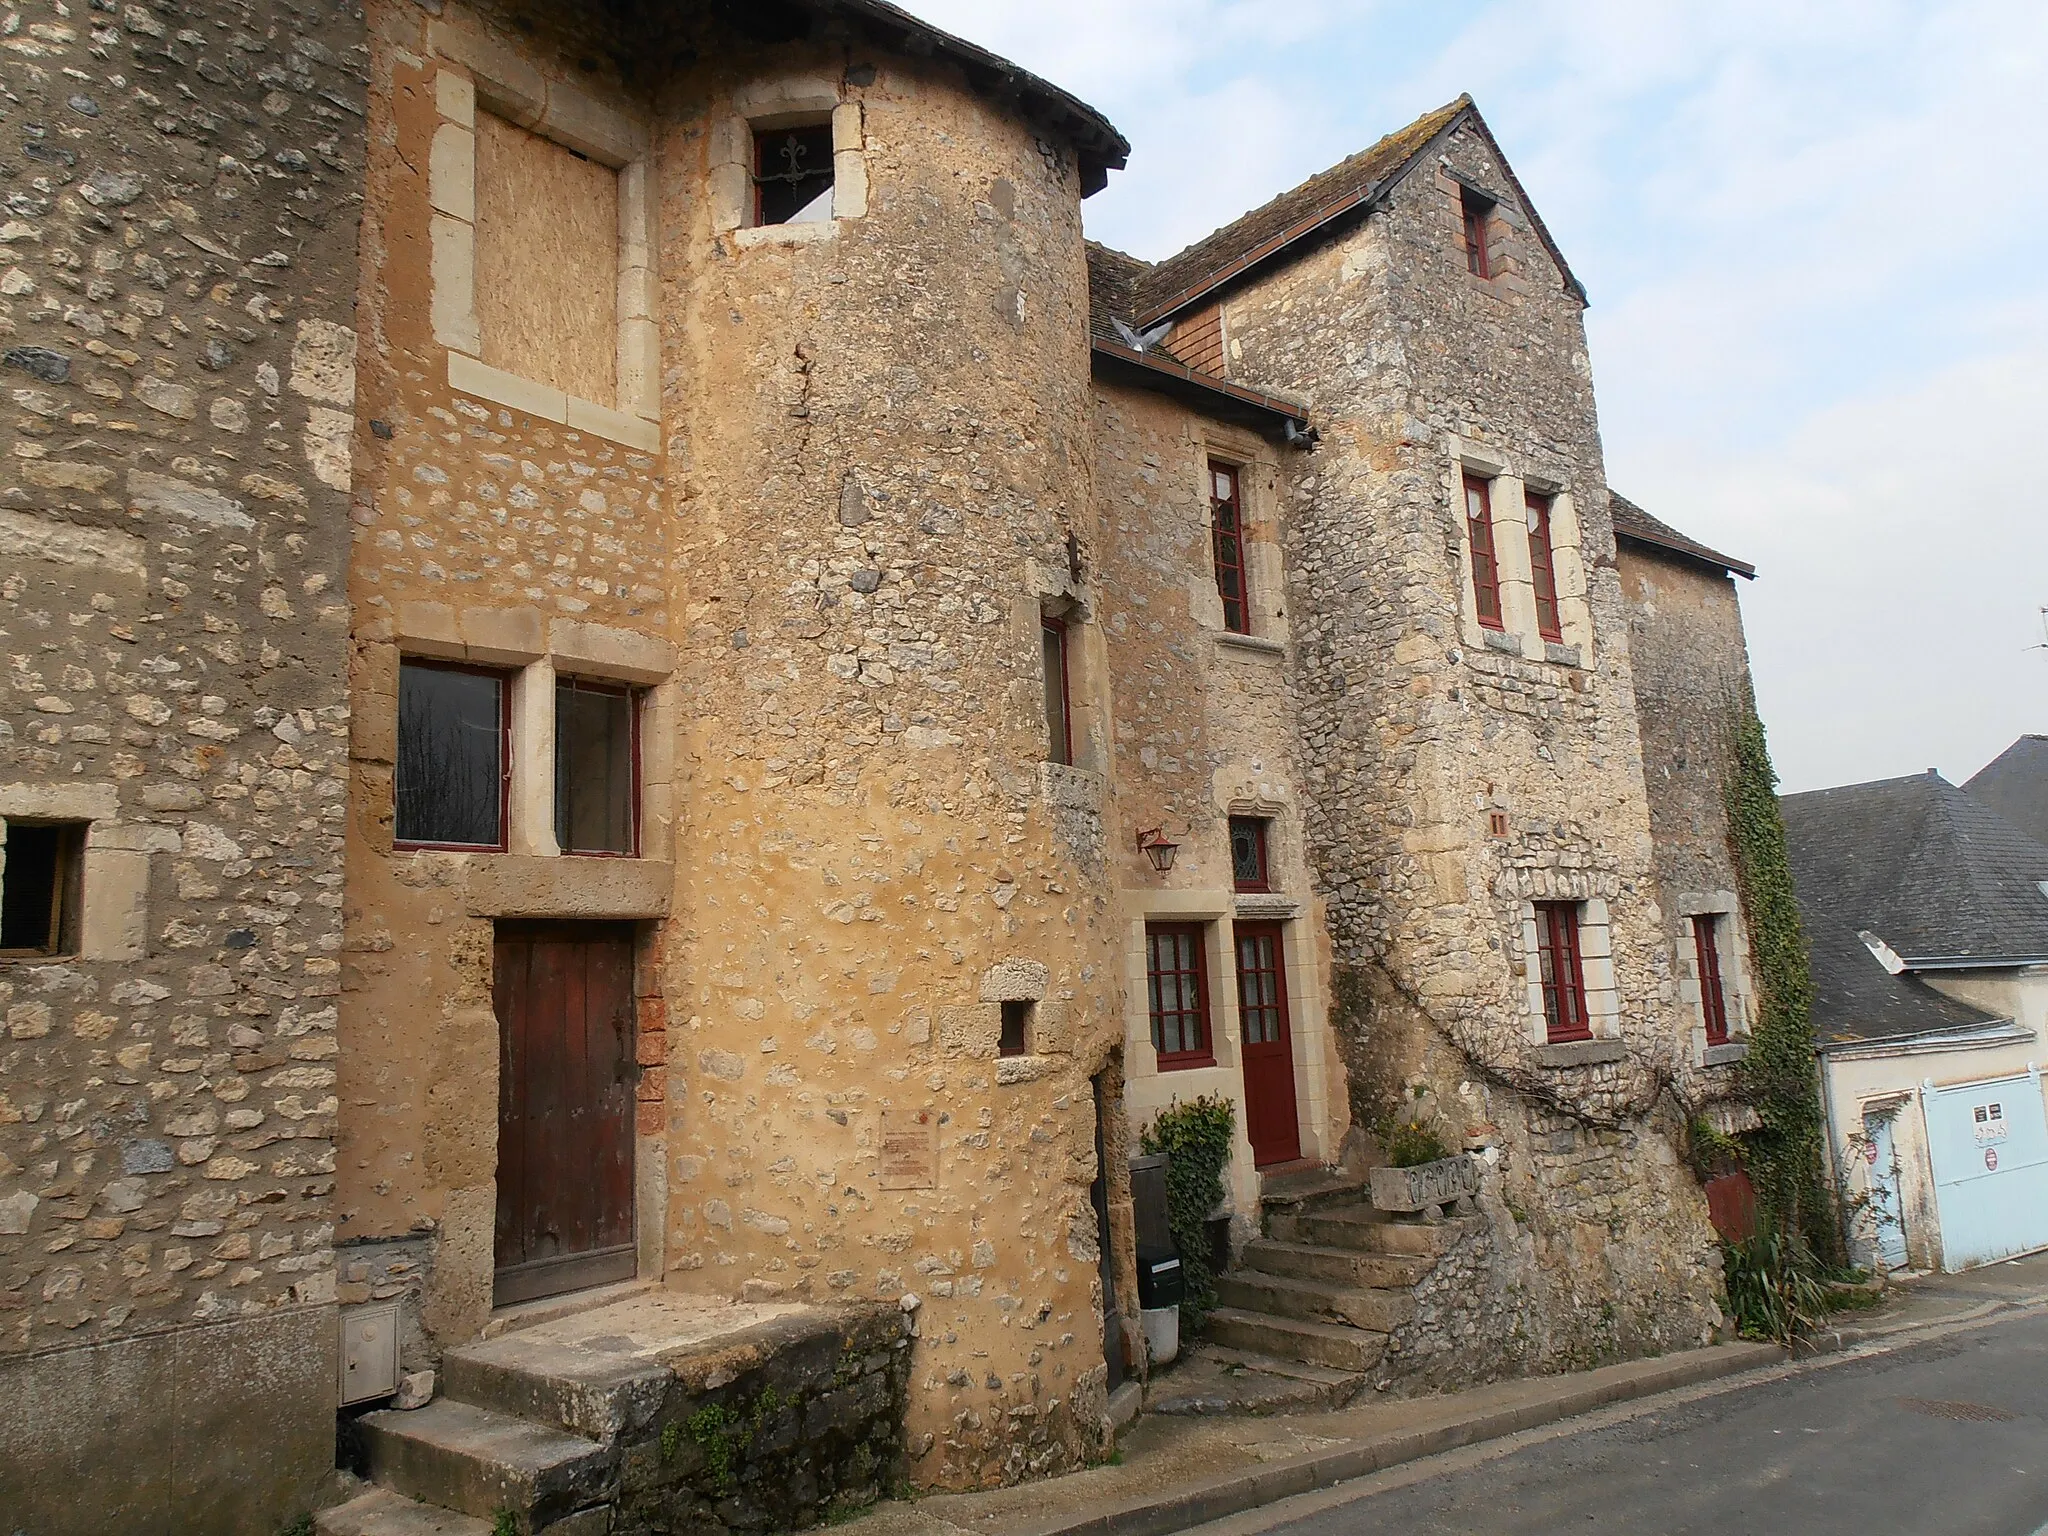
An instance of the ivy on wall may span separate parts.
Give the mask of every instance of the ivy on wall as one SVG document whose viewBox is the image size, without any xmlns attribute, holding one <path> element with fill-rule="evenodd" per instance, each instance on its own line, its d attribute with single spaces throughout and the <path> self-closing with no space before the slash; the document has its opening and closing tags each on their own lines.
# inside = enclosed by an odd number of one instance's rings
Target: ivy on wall
<svg viewBox="0 0 2048 1536">
<path fill-rule="evenodd" d="M 1197 1327 L 1215 1303 L 1214 1273 L 1210 1263 L 1206 1221 L 1224 1199 L 1223 1176 L 1229 1161 L 1234 1130 L 1234 1106 L 1226 1099 L 1205 1095 L 1188 1102 L 1174 1102 L 1140 1133 L 1141 1151 L 1147 1155 L 1165 1154 L 1170 1158 L 1166 1176 L 1169 1228 L 1180 1256 L 1186 1297 L 1181 1310 L 1189 1328 Z"/>
<path fill-rule="evenodd" d="M 1842 1241 L 1825 1184 L 1823 1148 L 1825 1129 L 1819 1098 L 1811 1017 L 1813 987 L 1765 730 L 1752 702 L 1743 701 L 1733 723 L 1730 778 L 1724 788 L 1730 841 L 1748 926 L 1759 1009 L 1741 1074 L 1742 1097 L 1756 1112 L 1761 1126 L 1741 1136 L 1742 1159 L 1756 1188 L 1765 1225 L 1782 1233 L 1799 1232 L 1820 1257 L 1838 1263 Z"/>
</svg>

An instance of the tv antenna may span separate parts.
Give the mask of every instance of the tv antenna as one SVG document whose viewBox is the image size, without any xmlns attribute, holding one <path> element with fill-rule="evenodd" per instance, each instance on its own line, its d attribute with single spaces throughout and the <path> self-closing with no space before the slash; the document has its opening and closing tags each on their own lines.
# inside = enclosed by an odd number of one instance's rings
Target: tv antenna
<svg viewBox="0 0 2048 1536">
<path fill-rule="evenodd" d="M 2030 650 L 2048 650 L 2048 606 L 2044 606 L 2039 609 L 2045 640 L 2041 643 L 2024 648 Z"/>
</svg>

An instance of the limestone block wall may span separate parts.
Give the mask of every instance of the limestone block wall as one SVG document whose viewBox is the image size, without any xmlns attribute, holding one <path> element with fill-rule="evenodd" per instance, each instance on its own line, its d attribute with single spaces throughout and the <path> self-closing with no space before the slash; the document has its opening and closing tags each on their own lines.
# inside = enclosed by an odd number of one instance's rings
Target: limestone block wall
<svg viewBox="0 0 2048 1536">
<path fill-rule="evenodd" d="M 1681 1019 L 1690 1031 L 1679 1088 L 1692 1103 L 1703 1104 L 1732 1095 L 1735 1049 L 1710 1049 L 1706 1041 L 1694 923 L 1702 915 L 1721 924 L 1718 940 L 1731 1044 L 1742 1048 L 1758 1008 L 1749 968 L 1749 942 L 1728 828 L 1725 794 L 1732 767 L 1732 730 L 1752 701 L 1748 662 L 1735 579 L 1704 565 L 1626 543 L 1619 546 L 1617 566 L 1629 617 L 1630 644 L 1660 900 L 1671 934 Z"/>
<path fill-rule="evenodd" d="M 661 95 L 655 149 L 662 204 L 662 329 L 679 663 L 677 886 L 663 958 L 669 1009 L 669 1282 L 746 1298 L 918 1298 L 908 1424 L 912 1476 L 925 1483 L 992 1483 L 1072 1465 L 1099 1444 L 1104 1373 L 1096 1219 L 1089 1203 L 1099 1091 L 1119 1146 L 1120 983 L 1104 800 L 1108 753 L 1077 169 L 1071 150 L 992 108 L 946 68 L 835 45 L 746 50 L 708 35 Z M 842 191 L 829 222 L 762 229 L 736 227 L 753 124 L 830 120 Z M 1049 764 L 1040 657 L 1040 614 L 1054 610 L 1069 623 L 1077 762 Z M 1024 1055 L 998 1058 L 1004 1004 L 1029 1010 Z M 1120 1160 L 1113 1159 L 1111 1209 L 1128 1221 Z"/>
<path fill-rule="evenodd" d="M 0 8 L 6 209 L 0 213 L 0 653 L 0 822 L 16 839 L 37 822 L 83 823 L 82 921 L 56 955 L 0 958 L 0 1317 L 0 1508 L 38 1530 L 167 1528 L 174 1510 L 209 1512 L 191 1529 L 244 1529 L 303 1498 L 330 1459 L 336 1008 L 347 699 L 342 585 L 353 396 L 353 272 L 363 141 L 361 19 L 318 3 L 79 6 L 34 1 Z"/>
<path fill-rule="evenodd" d="M 1112 871 L 1122 914 L 1127 1108 L 1133 1132 L 1175 1100 L 1215 1093 L 1237 1104 L 1238 1137 L 1228 1177 L 1234 1209 L 1247 1233 L 1257 1228 L 1259 1187 L 1247 1126 L 1232 927 L 1237 920 L 1282 921 L 1301 1151 L 1305 1159 L 1334 1162 L 1349 1124 L 1349 1105 L 1329 1021 L 1329 977 L 1322 904 L 1306 854 L 1295 710 L 1288 669 L 1290 606 L 1281 556 L 1287 450 L 1242 429 L 1204 419 L 1161 395 L 1097 384 L 1097 484 L 1101 499 L 1105 644 L 1116 691 Z M 1148 920 L 1204 923 L 1215 1066 L 1160 1071 L 1150 1031 L 1144 926 Z M 1237 466 L 1246 519 L 1252 635 L 1226 631 L 1214 573 L 1209 477 L 1211 461 Z M 1267 819 L 1271 892 L 1235 892 L 1228 838 L 1232 814 Z M 1155 827 L 1180 845 L 1171 872 L 1159 874 L 1136 846 L 1136 831 Z"/>
<path fill-rule="evenodd" d="M 1309 854 L 1327 898 L 1353 1119 L 1364 1126 L 1419 1109 L 1451 1134 L 1492 1125 L 1504 1178 L 1496 1277 L 1531 1362 L 1597 1357 L 1697 1339 L 1715 1322 L 1711 1237 L 1696 1187 L 1647 1118 L 1682 1061 L 1685 1038 L 1670 936 L 1658 898 L 1623 596 L 1616 574 L 1590 374 L 1578 306 L 1533 234 L 1488 141 L 1466 126 L 1365 221 L 1225 300 L 1232 376 L 1307 399 L 1322 429 L 1323 447 L 1293 471 L 1288 550 Z M 1533 902 L 1549 898 L 1585 904 L 1593 1048 L 1546 1049 L 1532 973 Z M 1517 586 L 1527 580 L 1526 540 L 1510 540 L 1529 490 L 1556 496 L 1565 644 L 1543 644 Z M 1508 627 L 1482 634 L 1472 614 L 1461 480 L 1468 470 L 1493 482 Z M 1494 279 L 1467 271 L 1453 174 L 1499 192 Z"/>
<path fill-rule="evenodd" d="M 492 1011 L 493 931 L 499 919 L 594 918 L 638 921 L 645 958 L 637 967 L 643 1072 L 636 1208 L 644 1275 L 660 1274 L 666 1036 L 653 949 L 673 884 L 670 795 L 674 649 L 668 637 L 673 560 L 658 431 L 634 380 L 653 367 L 639 347 L 650 286 L 647 105 L 611 73 L 578 64 L 606 51 L 602 35 L 525 32 L 489 12 L 453 5 L 430 11 L 394 2 L 369 6 L 369 155 L 360 279 L 359 434 L 350 520 L 351 732 L 338 1222 L 341 1301 L 404 1300 L 408 1364 L 475 1336 L 491 1312 L 497 1159 L 499 1024 Z M 476 251 L 550 216 L 551 204 L 487 211 L 520 189 L 478 181 L 477 125 L 494 114 L 535 155 L 557 145 L 616 175 L 616 225 L 576 230 L 574 239 L 620 266 L 618 392 L 594 402 L 538 376 L 550 353 L 519 346 L 524 327 L 545 333 L 548 311 L 496 292 L 477 321 Z M 513 686 L 512 779 L 507 852 L 477 853 L 395 849 L 393 795 L 399 665 L 406 657 L 461 662 L 499 670 Z M 570 674 L 641 689 L 641 858 L 564 858 L 554 840 L 554 682 Z"/>
</svg>

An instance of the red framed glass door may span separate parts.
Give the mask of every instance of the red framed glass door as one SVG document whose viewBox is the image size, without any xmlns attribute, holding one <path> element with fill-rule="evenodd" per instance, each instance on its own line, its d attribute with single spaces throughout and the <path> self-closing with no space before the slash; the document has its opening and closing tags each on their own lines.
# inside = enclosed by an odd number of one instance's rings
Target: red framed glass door
<svg viewBox="0 0 2048 1536">
<path fill-rule="evenodd" d="M 1264 1167 L 1298 1160 L 1300 1151 L 1295 1078 L 1284 971 L 1282 924 L 1237 922 L 1234 927 L 1247 1128 L 1256 1166 Z"/>
</svg>

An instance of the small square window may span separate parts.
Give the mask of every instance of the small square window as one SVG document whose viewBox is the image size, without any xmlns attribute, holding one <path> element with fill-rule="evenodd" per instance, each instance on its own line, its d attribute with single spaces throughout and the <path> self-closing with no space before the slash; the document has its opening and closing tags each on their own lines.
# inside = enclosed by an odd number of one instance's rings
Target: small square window
<svg viewBox="0 0 2048 1536">
<path fill-rule="evenodd" d="M 999 1056 L 1012 1057 L 1028 1054 L 1029 1042 L 1029 1027 L 1036 1005 L 1029 1001 L 1012 1000 L 1001 1003 L 1001 1031 L 999 1041 Z"/>
<path fill-rule="evenodd" d="M 0 955 L 16 958 L 58 956 L 78 953 L 86 823 L 9 820 L 5 825 L 4 868 L 0 868 Z"/>
<path fill-rule="evenodd" d="M 1265 818 L 1234 816 L 1228 819 L 1234 888 L 1243 892 L 1264 892 L 1271 890 L 1268 842 L 1269 823 Z"/>
<path fill-rule="evenodd" d="M 556 691 L 555 765 L 555 822 L 557 844 L 564 854 L 631 856 L 638 854 L 639 814 L 639 742 L 637 701 L 628 687 L 559 678 Z"/>
<path fill-rule="evenodd" d="M 504 674 L 445 664 L 405 661 L 400 668 L 397 762 L 395 766 L 395 841 L 402 846 L 501 851 L 506 847 L 510 749 L 510 687 Z"/>
<path fill-rule="evenodd" d="M 760 226 L 828 221 L 831 217 L 834 176 L 833 135 L 828 121 L 808 125 L 757 130 L 754 135 L 755 225 Z"/>
</svg>

